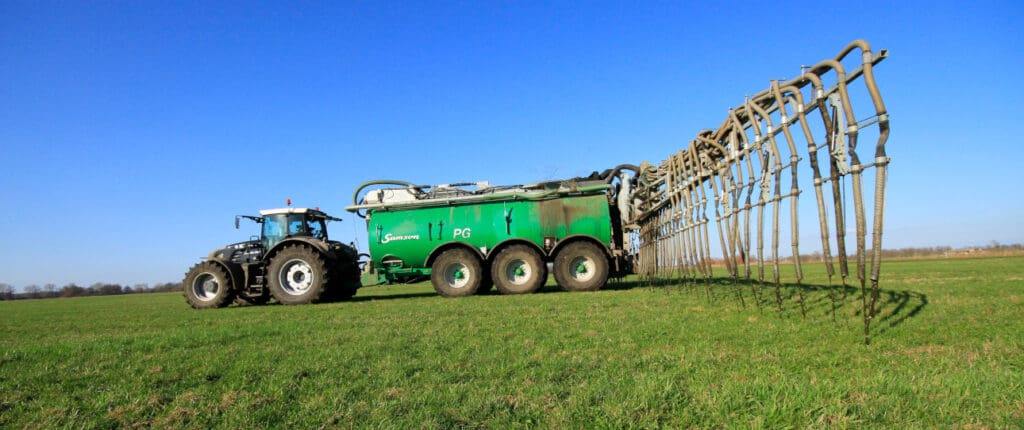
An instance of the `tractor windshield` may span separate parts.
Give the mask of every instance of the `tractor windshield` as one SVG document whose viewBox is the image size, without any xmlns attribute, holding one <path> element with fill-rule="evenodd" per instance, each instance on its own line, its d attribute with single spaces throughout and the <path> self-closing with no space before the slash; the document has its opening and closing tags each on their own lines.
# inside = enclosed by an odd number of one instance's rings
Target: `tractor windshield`
<svg viewBox="0 0 1024 430">
<path fill-rule="evenodd" d="M 285 238 L 291 236 L 311 236 L 318 239 L 326 239 L 326 231 L 323 220 L 317 219 L 307 219 L 306 215 L 302 214 L 278 214 L 266 216 L 263 225 L 263 246 L 268 250 Z"/>
</svg>

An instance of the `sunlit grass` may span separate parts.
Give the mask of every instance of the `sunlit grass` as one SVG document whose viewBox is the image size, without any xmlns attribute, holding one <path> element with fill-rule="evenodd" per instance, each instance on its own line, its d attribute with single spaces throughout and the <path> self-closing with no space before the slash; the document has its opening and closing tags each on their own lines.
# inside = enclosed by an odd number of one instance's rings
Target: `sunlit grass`
<svg viewBox="0 0 1024 430">
<path fill-rule="evenodd" d="M 827 281 L 820 267 L 810 266 L 804 290 L 808 315 L 802 319 L 793 285 L 783 287 L 784 309 L 780 316 L 768 284 L 757 306 L 750 285 L 718 280 L 709 299 L 704 284 L 652 287 L 630 280 L 596 293 L 564 293 L 549 285 L 542 293 L 525 296 L 488 295 L 449 300 L 436 296 L 428 284 L 363 288 L 354 301 L 310 306 L 235 307 L 206 311 L 191 310 L 179 294 L 169 294 L 0 302 L 0 427 L 18 428 L 155 426 L 160 427 L 494 427 L 707 427 L 721 425 L 744 427 L 919 427 L 1024 427 L 1024 257 L 890 262 L 884 265 L 879 315 L 872 327 L 872 346 L 864 347 L 858 285 L 845 289 L 833 323 Z M 745 307 L 737 299 L 736 288 L 743 292 Z"/>
</svg>

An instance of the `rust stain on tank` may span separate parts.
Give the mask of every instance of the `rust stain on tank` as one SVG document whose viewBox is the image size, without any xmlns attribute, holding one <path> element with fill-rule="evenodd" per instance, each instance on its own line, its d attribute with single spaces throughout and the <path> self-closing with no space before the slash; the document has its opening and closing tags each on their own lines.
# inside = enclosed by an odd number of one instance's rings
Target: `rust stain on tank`
<svg viewBox="0 0 1024 430">
<path fill-rule="evenodd" d="M 572 232 L 572 225 L 578 220 L 591 216 L 595 211 L 591 200 L 573 199 L 553 199 L 539 202 L 537 206 L 537 212 L 541 225 L 548 229 L 561 230 L 561 233 L 566 234 Z"/>
<path fill-rule="evenodd" d="M 561 200 L 546 200 L 538 202 L 537 207 L 537 214 L 542 226 L 543 225 L 553 225 L 562 223 L 564 220 L 563 205 Z"/>
</svg>

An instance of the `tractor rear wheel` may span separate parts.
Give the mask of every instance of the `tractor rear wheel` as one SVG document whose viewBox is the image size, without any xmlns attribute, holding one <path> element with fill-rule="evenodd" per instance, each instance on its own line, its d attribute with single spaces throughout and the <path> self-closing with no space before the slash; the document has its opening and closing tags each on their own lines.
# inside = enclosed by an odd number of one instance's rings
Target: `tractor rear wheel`
<svg viewBox="0 0 1024 430">
<path fill-rule="evenodd" d="M 566 291 L 596 291 L 603 287 L 607 281 L 609 270 L 609 264 L 607 256 L 598 246 L 588 242 L 576 242 L 568 245 L 557 253 L 554 263 L 554 272 L 557 283 Z"/>
<path fill-rule="evenodd" d="M 183 282 L 184 295 L 188 303 L 195 309 L 220 308 L 228 306 L 235 299 L 235 292 L 233 288 L 227 271 L 217 263 L 210 261 L 206 261 L 194 265 L 187 273 Z"/>
<path fill-rule="evenodd" d="M 356 293 L 360 285 L 360 277 L 356 267 L 347 269 L 340 264 L 336 264 L 331 272 L 331 279 L 329 284 L 327 290 L 321 298 L 321 301 L 328 301 L 332 302 L 351 299 Z"/>
<path fill-rule="evenodd" d="M 483 281 L 483 271 L 479 259 L 470 251 L 460 248 L 455 248 L 443 252 L 432 264 L 431 280 L 436 292 L 445 297 L 461 297 L 475 294 Z"/>
<path fill-rule="evenodd" d="M 531 248 L 523 245 L 513 245 L 503 250 L 495 257 L 491 270 L 491 276 L 498 290 L 503 294 L 527 294 L 535 292 L 543 286 L 547 279 L 547 267 L 540 255 Z"/>
<path fill-rule="evenodd" d="M 319 303 L 329 282 L 329 275 L 325 259 L 317 250 L 301 245 L 294 245 L 286 247 L 273 257 L 268 268 L 268 273 L 270 292 L 277 301 L 285 305 Z"/>
</svg>

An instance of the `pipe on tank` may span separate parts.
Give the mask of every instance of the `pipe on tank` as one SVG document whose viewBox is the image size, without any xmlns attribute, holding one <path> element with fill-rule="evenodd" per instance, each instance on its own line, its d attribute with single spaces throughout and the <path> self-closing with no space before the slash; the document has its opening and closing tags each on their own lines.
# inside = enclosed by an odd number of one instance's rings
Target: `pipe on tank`
<svg viewBox="0 0 1024 430">
<path fill-rule="evenodd" d="M 406 181 L 385 179 L 378 179 L 365 182 L 358 187 L 356 189 L 353 195 L 353 205 L 359 205 L 359 195 L 367 187 L 375 185 L 400 185 L 409 188 L 416 188 L 415 184 Z M 366 215 L 357 210 L 353 212 L 361 218 L 365 218 Z"/>
</svg>

